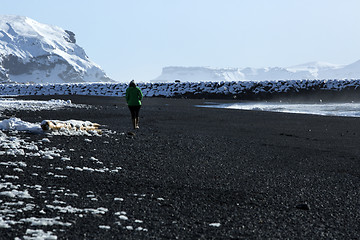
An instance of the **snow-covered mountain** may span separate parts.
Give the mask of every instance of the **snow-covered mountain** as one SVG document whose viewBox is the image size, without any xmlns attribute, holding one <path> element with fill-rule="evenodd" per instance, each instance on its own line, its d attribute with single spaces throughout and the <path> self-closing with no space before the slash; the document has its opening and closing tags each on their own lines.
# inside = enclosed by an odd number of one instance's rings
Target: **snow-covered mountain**
<svg viewBox="0 0 360 240">
<path fill-rule="evenodd" d="M 83 82 L 93 82 L 112 81 L 98 65 L 90 61 L 83 48 L 77 45 L 74 33 L 56 26 L 43 24 L 27 17 L 17 16 L 0 15 L 0 82 L 13 82 L 24 83 L 28 82 L 43 83 Z"/>
<path fill-rule="evenodd" d="M 360 60 L 356 62 L 348 65 L 339 65 L 321 62 L 312 62 L 304 64 L 288 67 L 249 68 L 221 68 L 199 67 L 164 67 L 161 75 L 151 82 L 172 82 L 176 80 L 187 82 L 210 81 L 244 81 L 249 80 L 253 81 L 276 80 L 300 80 L 305 79 L 309 80 L 322 79 L 360 79 Z"/>
</svg>

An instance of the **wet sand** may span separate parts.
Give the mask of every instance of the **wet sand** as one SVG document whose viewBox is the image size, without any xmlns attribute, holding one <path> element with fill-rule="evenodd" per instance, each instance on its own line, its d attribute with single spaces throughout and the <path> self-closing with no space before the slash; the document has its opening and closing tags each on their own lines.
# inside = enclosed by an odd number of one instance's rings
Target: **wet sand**
<svg viewBox="0 0 360 240">
<path fill-rule="evenodd" d="M 70 119 L 87 120 L 98 123 L 115 132 L 107 137 L 91 137 L 92 142 L 86 142 L 82 136 L 52 136 L 48 145 L 63 149 L 71 158 L 71 163 L 53 159 L 51 163 L 27 158 L 21 160 L 29 164 L 42 165 L 44 176 L 35 179 L 26 169 L 15 184 L 39 184 L 45 187 L 63 187 L 77 194 L 76 198 L 66 198 L 66 204 L 86 208 L 107 207 L 109 212 L 101 216 L 72 214 L 47 211 L 45 217 L 60 216 L 63 221 L 72 223 L 70 227 L 52 226 L 48 228 L 60 239 L 262 239 L 267 238 L 288 239 L 343 239 L 358 238 L 360 231 L 360 146 L 360 118 L 349 118 L 220 109 L 198 108 L 193 106 L 212 100 L 145 98 L 140 114 L 140 129 L 135 132 L 136 136 L 128 135 L 132 131 L 129 112 L 123 98 L 76 96 L 61 96 L 25 98 L 40 99 L 56 98 L 71 99 L 73 103 L 91 104 L 91 109 L 69 109 L 54 111 L 6 113 L 31 122 L 39 122 L 44 119 L 66 120 Z M 102 174 L 86 172 L 76 172 L 66 169 L 66 165 L 81 166 L 90 156 L 99 159 L 107 166 L 121 166 L 122 170 L 116 174 Z M 33 211 L 22 213 L 21 217 L 30 217 L 55 199 L 53 195 L 39 196 L 29 188 L 29 193 L 36 196 L 32 201 L 38 207 Z M 22 224 L 9 229 L 0 229 L 0 239 L 21 237 L 29 226 Z M 63 179 L 53 179 L 45 173 L 55 166 L 63 169 L 62 174 L 68 177 Z M 125 211 L 129 219 L 123 222 L 115 213 Z M 86 197 L 91 191 L 98 201 L 91 201 Z M 45 136 L 23 134 L 32 139 L 40 139 Z M 8 174 L 9 169 L 1 168 L 1 176 Z M 99 229 L 99 225 L 111 226 L 109 230 Z M 139 226 L 147 231 L 135 230 Z M 230 102 L 223 100 L 213 100 L 218 102 Z M 113 198 L 123 198 L 120 202 Z M 126 229 L 132 225 L 134 230 Z"/>
</svg>

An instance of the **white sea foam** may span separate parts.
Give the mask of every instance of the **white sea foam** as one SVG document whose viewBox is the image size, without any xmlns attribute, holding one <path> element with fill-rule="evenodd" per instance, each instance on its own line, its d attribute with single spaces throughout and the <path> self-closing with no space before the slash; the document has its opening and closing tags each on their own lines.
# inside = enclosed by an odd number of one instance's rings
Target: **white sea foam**
<svg viewBox="0 0 360 240">
<path fill-rule="evenodd" d="M 197 107 L 222 108 L 233 109 L 246 110 L 261 111 L 282 112 L 287 113 L 308 114 L 330 116 L 357 117 L 360 117 L 360 103 L 328 103 L 306 104 L 293 104 L 283 103 L 261 102 L 245 102 L 243 103 L 215 104 L 207 105 L 197 105 Z"/>
</svg>

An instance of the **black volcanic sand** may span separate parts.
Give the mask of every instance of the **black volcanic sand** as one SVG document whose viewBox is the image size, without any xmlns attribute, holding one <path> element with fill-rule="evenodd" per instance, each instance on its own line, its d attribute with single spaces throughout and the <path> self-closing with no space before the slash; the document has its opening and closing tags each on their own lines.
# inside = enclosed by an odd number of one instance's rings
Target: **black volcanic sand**
<svg viewBox="0 0 360 240">
<path fill-rule="evenodd" d="M 0 229 L 0 239 L 12 239 L 24 236 L 26 229 L 47 229 L 62 239 L 285 239 L 352 239 L 360 237 L 360 118 L 349 118 L 220 109 L 198 108 L 193 106 L 211 101 L 203 100 L 148 98 L 144 99 L 141 111 L 140 130 L 135 131 L 135 136 L 131 135 L 129 112 L 123 98 L 73 96 L 30 97 L 34 99 L 46 99 L 55 98 L 72 99 L 73 103 L 85 103 L 93 106 L 88 109 L 69 109 L 53 111 L 5 113 L 32 122 L 39 122 L 44 119 L 66 120 L 71 119 L 87 120 L 99 123 L 117 133 L 101 137 L 91 137 L 92 142 L 86 142 L 84 136 L 52 136 L 47 146 L 65 150 L 71 161 L 64 162 L 56 158 L 52 160 L 39 160 L 35 158 L 15 158 L 28 163 L 43 166 L 43 176 L 33 177 L 25 168 L 22 176 L 13 183 L 56 188 L 64 187 L 79 196 L 66 198 L 66 204 L 80 208 L 108 207 L 108 212 L 102 215 L 61 213 L 47 210 L 45 216 L 36 213 L 54 200 L 54 195 L 36 195 L 33 189 L 28 189 L 37 207 L 32 211 L 22 213 L 21 218 L 32 217 L 60 217 L 62 222 L 70 222 L 71 226 L 34 227 L 26 224 L 16 225 L 9 229 Z M 68 165 L 80 167 L 86 165 L 84 159 L 94 157 L 103 162 L 105 166 L 121 166 L 119 173 L 80 172 L 66 169 Z M 64 168 L 60 173 L 69 177 L 61 179 L 55 179 L 45 174 L 55 166 Z M 115 213 L 125 210 L 128 220 L 119 220 Z M 44 135 L 20 134 L 33 140 L 44 138 Z M 96 196 L 98 201 L 89 201 L 89 192 Z M 110 230 L 99 229 L 99 225 L 111 226 Z M 1 175 L 7 174 L 7 169 L 1 168 Z M 128 230 L 125 226 L 133 226 L 134 230 Z M 114 201 L 114 198 L 123 198 L 123 201 Z M 139 226 L 148 230 L 135 230 Z"/>
</svg>

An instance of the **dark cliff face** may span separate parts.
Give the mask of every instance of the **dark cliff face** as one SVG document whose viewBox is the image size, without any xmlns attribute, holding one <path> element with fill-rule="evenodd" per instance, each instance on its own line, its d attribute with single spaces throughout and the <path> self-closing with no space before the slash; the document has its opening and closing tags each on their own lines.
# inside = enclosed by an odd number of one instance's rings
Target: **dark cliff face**
<svg viewBox="0 0 360 240">
<path fill-rule="evenodd" d="M 81 79 L 80 73 L 76 72 L 67 62 L 60 59 L 56 61 L 49 61 L 50 57 L 45 55 L 33 58 L 29 62 L 25 62 L 20 58 L 16 56 L 12 55 L 7 55 L 9 56 L 4 57 L 2 61 L 2 66 L 7 70 L 8 74 L 15 75 L 27 74 L 31 75 L 33 71 L 37 70 L 42 71 L 50 71 L 54 69 L 58 65 L 66 65 L 66 70 L 58 74 L 59 77 L 65 81 L 79 82 L 83 82 L 82 77 Z"/>
<path fill-rule="evenodd" d="M 16 56 L 12 55 L 7 55 L 9 56 L 5 56 L 2 61 L 2 66 L 6 69 L 7 69 L 9 74 L 19 75 L 22 74 L 30 74 L 32 70 L 33 70 L 40 67 L 38 63 L 37 62 L 33 60 L 27 63 L 24 63 L 22 59 L 21 59 Z"/>
<path fill-rule="evenodd" d="M 74 43 L 75 45 L 76 41 L 75 34 L 72 32 L 68 30 L 65 30 L 65 31 L 68 35 L 69 36 L 64 36 L 64 38 L 67 42 L 72 43 Z"/>
</svg>

